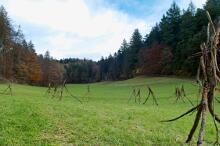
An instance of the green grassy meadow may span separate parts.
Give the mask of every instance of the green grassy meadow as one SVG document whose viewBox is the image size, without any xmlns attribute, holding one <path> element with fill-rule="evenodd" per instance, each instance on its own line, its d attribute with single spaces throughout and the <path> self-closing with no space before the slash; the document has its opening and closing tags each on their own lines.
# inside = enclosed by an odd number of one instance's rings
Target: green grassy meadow
<svg viewBox="0 0 220 146">
<path fill-rule="evenodd" d="M 170 123 L 162 123 L 158 121 L 176 117 L 185 112 L 192 107 L 188 102 L 181 102 L 175 103 L 174 90 L 176 86 L 184 85 L 186 90 L 187 95 L 196 105 L 197 99 L 198 89 L 193 80 L 162 77 L 152 77 L 150 78 L 141 77 L 124 81 L 110 82 L 105 82 L 90 84 L 91 94 L 86 98 L 84 96 L 87 90 L 87 84 L 72 84 L 67 86 L 71 93 L 75 95 L 84 102 L 81 104 L 65 92 L 63 100 L 59 101 L 56 97 L 52 99 L 50 95 L 45 94 L 47 88 L 13 84 L 13 96 L 7 95 L 0 95 L 0 145 L 50 145 L 57 146 L 61 145 L 68 146 L 77 145 L 90 146 L 179 146 L 186 145 L 184 142 L 186 139 L 194 121 L 195 114 L 186 116 L 180 120 Z M 132 91 L 132 87 L 137 86 L 141 88 L 142 101 L 147 94 L 146 85 L 150 85 L 154 92 L 159 104 L 158 107 L 153 104 L 151 97 L 145 105 L 134 102 L 134 99 L 128 104 L 128 99 Z M 212 119 L 209 114 L 208 117 L 205 134 L 205 145 L 212 145 L 215 140 L 215 131 Z M 195 133 L 194 139 L 190 145 L 196 145 L 198 133 Z M 4 90 L 7 86 L 1 83 L 0 90 Z M 220 115 L 220 108 L 215 109 Z M 216 103 L 216 107 L 220 107 L 220 103 Z"/>
</svg>

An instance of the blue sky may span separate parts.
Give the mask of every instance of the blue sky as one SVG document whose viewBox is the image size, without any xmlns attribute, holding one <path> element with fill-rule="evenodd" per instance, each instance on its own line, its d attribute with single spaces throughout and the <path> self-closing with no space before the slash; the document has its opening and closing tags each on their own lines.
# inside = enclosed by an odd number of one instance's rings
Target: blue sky
<svg viewBox="0 0 220 146">
<path fill-rule="evenodd" d="M 6 7 L 10 17 L 15 25 L 20 25 L 27 39 L 32 40 L 35 45 L 35 49 L 37 53 L 44 54 L 48 49 L 52 56 L 57 59 L 69 57 L 86 58 L 96 60 L 100 59 L 103 56 L 107 56 L 111 53 L 113 53 L 118 50 L 123 39 L 129 40 L 132 33 L 135 28 L 138 28 L 143 35 L 149 32 L 152 27 L 160 20 L 162 16 L 169 8 L 173 0 L 20 0 L 16 2 L 13 0 L 1 0 L 0 4 Z M 176 2 L 182 9 L 186 9 L 191 0 L 176 0 Z M 196 7 L 202 7 L 206 0 L 192 0 Z"/>
</svg>

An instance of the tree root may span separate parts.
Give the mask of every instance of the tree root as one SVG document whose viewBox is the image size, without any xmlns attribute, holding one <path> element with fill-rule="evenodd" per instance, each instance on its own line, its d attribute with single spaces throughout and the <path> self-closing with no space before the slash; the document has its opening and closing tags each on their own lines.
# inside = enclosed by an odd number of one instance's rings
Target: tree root
<svg viewBox="0 0 220 146">
<path fill-rule="evenodd" d="M 173 119 L 161 121 L 159 122 L 172 122 L 177 120 L 193 112 L 200 107 L 201 107 L 201 104 L 198 105 L 189 110 L 183 114 Z"/>
<path fill-rule="evenodd" d="M 214 113 L 213 103 L 212 105 L 213 101 L 213 95 L 209 95 L 208 102 L 208 108 L 210 113 L 215 120 L 219 123 L 220 123 L 220 118 L 218 117 L 219 116 Z M 213 93 L 212 92 L 212 94 L 213 94 Z M 211 96 L 212 96 L 212 97 L 211 98 Z"/>
</svg>

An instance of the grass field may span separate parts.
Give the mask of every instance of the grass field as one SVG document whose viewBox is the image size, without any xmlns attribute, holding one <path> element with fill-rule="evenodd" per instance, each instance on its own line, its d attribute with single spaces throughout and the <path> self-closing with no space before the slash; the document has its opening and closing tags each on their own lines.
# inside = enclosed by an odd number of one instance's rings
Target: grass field
<svg viewBox="0 0 220 146">
<path fill-rule="evenodd" d="M 57 99 L 51 99 L 51 95 L 45 95 L 46 88 L 40 87 L 35 87 L 23 85 L 13 85 L 13 96 L 5 95 L 0 95 L 0 145 L 68 145 L 72 145 L 113 146 L 117 145 L 132 146 L 178 146 L 185 145 L 184 142 L 186 139 L 194 120 L 195 114 L 183 118 L 178 121 L 171 123 L 160 123 L 159 120 L 169 119 L 177 116 L 183 113 L 192 107 L 188 102 L 185 103 L 181 102 L 175 103 L 174 88 L 183 84 L 187 94 L 193 101 L 196 105 L 197 99 L 197 88 L 192 80 L 186 79 L 169 78 L 163 77 L 153 77 L 151 78 L 140 77 L 124 81 L 112 82 L 105 82 L 90 84 L 91 95 L 87 99 L 82 97 L 86 92 L 87 88 L 87 84 L 81 84 L 67 85 L 67 88 L 74 94 L 84 101 L 82 105 L 73 98 L 64 93 L 64 98 L 61 102 Z M 142 90 L 142 96 L 146 98 L 146 85 L 150 85 L 154 91 L 159 103 L 158 107 L 152 104 L 153 102 L 151 98 L 145 105 L 127 101 L 132 91 L 132 86 L 139 86 Z M 215 131 L 212 119 L 209 114 L 205 134 L 205 145 L 212 145 L 215 139 Z M 198 134 L 196 132 L 193 141 L 190 145 L 195 145 Z M 7 87 L 3 83 L 0 87 L 1 90 Z M 220 113 L 220 108 L 215 110 Z M 216 103 L 217 106 L 220 107 L 220 104 Z"/>
</svg>

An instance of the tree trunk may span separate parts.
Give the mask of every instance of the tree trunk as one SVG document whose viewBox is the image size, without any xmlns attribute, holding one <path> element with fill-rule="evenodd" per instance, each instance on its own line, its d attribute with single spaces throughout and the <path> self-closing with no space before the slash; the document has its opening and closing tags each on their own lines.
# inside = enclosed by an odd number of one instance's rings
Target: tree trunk
<svg viewBox="0 0 220 146">
<path fill-rule="evenodd" d="M 198 139 L 197 146 L 201 146 L 203 142 L 204 134 L 205 125 L 206 121 L 206 114 L 207 104 L 208 90 L 207 83 L 203 83 L 207 85 L 204 85 L 203 90 L 201 105 L 202 110 L 201 117 L 201 127 L 200 127 Z"/>
</svg>

